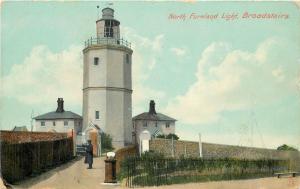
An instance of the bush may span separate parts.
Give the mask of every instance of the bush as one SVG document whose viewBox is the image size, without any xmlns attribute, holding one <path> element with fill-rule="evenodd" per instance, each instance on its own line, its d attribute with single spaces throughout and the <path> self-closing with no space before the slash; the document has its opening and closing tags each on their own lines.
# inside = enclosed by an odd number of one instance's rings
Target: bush
<svg viewBox="0 0 300 189">
<path fill-rule="evenodd" d="M 156 138 L 172 139 L 173 137 L 173 140 L 179 140 L 179 137 L 175 134 L 170 134 L 166 135 L 160 134 L 162 135 L 157 135 Z"/>
<path fill-rule="evenodd" d="M 288 151 L 297 151 L 299 150 L 295 148 L 287 145 L 285 144 L 283 145 L 278 147 L 277 150 Z"/>
<path fill-rule="evenodd" d="M 141 159 L 162 159 L 164 158 L 164 154 L 156 152 L 151 151 L 147 152 L 148 151 L 144 152 L 145 153 L 141 154 Z"/>
<path fill-rule="evenodd" d="M 220 159 L 185 158 L 179 159 L 165 158 L 159 154 L 152 152 L 147 152 L 141 156 L 143 157 L 134 157 L 126 158 L 122 163 L 122 171 L 118 178 L 121 180 L 124 178 L 130 179 L 130 186 L 157 186 L 167 184 L 175 184 L 193 182 L 201 182 L 219 180 L 248 179 L 273 176 L 274 171 L 287 171 L 289 168 L 289 161 L 285 160 L 257 159 L 259 160 L 241 159 L 232 159 L 228 158 Z"/>
<path fill-rule="evenodd" d="M 165 136 L 166 135 L 160 134 L 155 137 L 157 138 L 161 138 L 165 139 L 167 137 Z"/>
<path fill-rule="evenodd" d="M 109 134 L 103 133 L 101 133 L 101 148 L 103 149 L 103 153 L 104 152 L 112 151 L 114 149 L 112 145 L 112 138 Z"/>
</svg>

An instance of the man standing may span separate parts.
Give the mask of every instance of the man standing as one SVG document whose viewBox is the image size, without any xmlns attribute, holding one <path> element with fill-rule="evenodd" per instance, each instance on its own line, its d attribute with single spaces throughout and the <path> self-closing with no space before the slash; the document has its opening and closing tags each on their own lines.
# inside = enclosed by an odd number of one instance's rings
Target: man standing
<svg viewBox="0 0 300 189">
<path fill-rule="evenodd" d="M 88 144 L 86 148 L 86 163 L 90 164 L 89 165 L 88 169 L 92 169 L 93 159 L 93 147 L 91 143 L 91 140 L 88 140 Z"/>
</svg>

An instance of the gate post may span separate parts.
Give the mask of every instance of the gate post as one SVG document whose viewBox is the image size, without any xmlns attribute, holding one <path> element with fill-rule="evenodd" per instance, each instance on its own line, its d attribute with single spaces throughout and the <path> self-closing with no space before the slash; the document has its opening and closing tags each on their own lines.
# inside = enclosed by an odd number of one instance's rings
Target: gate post
<svg viewBox="0 0 300 189">
<path fill-rule="evenodd" d="M 105 178 L 104 183 L 117 183 L 116 176 L 116 165 L 115 154 L 114 152 L 111 152 L 107 153 L 107 155 L 106 160 L 104 160 L 105 162 Z"/>
</svg>

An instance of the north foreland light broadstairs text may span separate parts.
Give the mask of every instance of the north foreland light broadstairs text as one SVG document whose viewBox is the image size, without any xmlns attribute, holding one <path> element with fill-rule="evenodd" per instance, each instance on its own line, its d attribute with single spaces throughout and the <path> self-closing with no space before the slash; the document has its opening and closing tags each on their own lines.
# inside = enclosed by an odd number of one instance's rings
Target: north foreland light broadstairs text
<svg viewBox="0 0 300 189">
<path fill-rule="evenodd" d="M 245 11 L 243 12 L 233 12 L 213 13 L 198 13 L 194 12 L 190 13 L 184 13 L 180 14 L 176 13 L 171 13 L 168 15 L 168 19 L 171 20 L 179 20 L 183 21 L 192 20 L 215 20 L 220 19 L 228 21 L 239 20 L 237 19 L 265 20 L 269 19 L 270 20 L 279 19 L 284 20 L 289 18 L 289 15 L 285 13 L 262 12 L 251 12 Z"/>
</svg>

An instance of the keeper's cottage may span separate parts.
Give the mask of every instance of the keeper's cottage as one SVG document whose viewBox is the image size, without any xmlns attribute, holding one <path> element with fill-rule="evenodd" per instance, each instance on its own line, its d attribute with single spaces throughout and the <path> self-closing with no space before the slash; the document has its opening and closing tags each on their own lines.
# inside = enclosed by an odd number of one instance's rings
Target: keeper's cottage
<svg viewBox="0 0 300 189">
<path fill-rule="evenodd" d="M 34 117 L 35 121 L 35 131 L 40 132 L 56 132 L 65 133 L 73 131 L 76 134 L 82 132 L 82 117 L 79 115 L 71 111 L 65 111 L 64 108 L 64 102 L 63 98 L 58 98 L 57 103 L 57 107 L 56 111 L 49 112 L 38 116 Z"/>
<path fill-rule="evenodd" d="M 133 117 L 133 127 L 136 138 L 135 137 L 135 142 L 139 144 L 139 136 L 145 131 L 147 131 L 151 136 L 151 138 L 155 138 L 159 135 L 162 135 L 175 134 L 175 123 L 177 120 L 164 114 L 157 112 L 156 112 L 154 99 L 153 101 L 152 99 L 149 104 L 149 111 L 147 112 L 142 113 Z"/>
<path fill-rule="evenodd" d="M 121 38 L 120 33 L 120 22 L 114 18 L 114 10 L 110 8 L 104 8 L 102 11 L 102 18 L 96 21 L 96 37 L 89 38 L 85 43 L 85 47 L 83 50 L 83 106 L 83 130 L 91 124 L 99 127 L 106 133 L 112 135 L 112 143 L 114 147 L 119 148 L 131 143 L 132 143 L 132 90 L 131 57 L 133 52 L 131 48 L 130 43 Z"/>
</svg>

